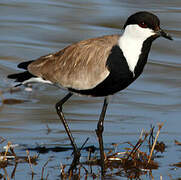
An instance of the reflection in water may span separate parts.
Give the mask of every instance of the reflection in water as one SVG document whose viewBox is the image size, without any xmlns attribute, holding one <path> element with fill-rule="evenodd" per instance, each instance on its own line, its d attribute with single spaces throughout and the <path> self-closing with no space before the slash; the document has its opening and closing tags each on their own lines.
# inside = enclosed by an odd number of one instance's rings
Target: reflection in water
<svg viewBox="0 0 181 180">
<path fill-rule="evenodd" d="M 123 24 L 127 16 L 139 10 L 143 10 L 152 11 L 160 17 L 164 29 L 174 36 L 174 41 L 167 43 L 164 39 L 154 42 L 151 53 L 149 57 L 149 62 L 142 76 L 126 90 L 122 91 L 111 98 L 105 122 L 105 129 L 104 134 L 105 146 L 109 147 L 112 142 L 118 143 L 128 141 L 135 143 L 142 129 L 148 130 L 151 124 L 155 125 L 159 122 L 166 122 L 159 139 L 167 142 L 165 142 L 168 147 L 165 158 L 159 159 L 161 166 L 155 173 L 153 177 L 168 176 L 167 172 L 175 177 L 179 176 L 178 170 L 174 171 L 169 170 L 168 164 L 174 164 L 180 156 L 179 151 L 179 147 L 172 147 L 174 138 L 180 140 L 180 109 L 181 105 L 180 80 L 181 75 L 180 52 L 180 25 L 180 1 L 177 0 L 171 3 L 166 1 L 162 2 L 155 2 L 152 0 L 136 3 L 132 1 L 89 1 L 44 1 L 40 0 L 36 1 L 32 0 L 28 2 L 23 0 L 19 1 L 8 1 L 2 0 L 0 7 L 0 22 L 1 26 L 0 31 L 0 86 L 1 90 L 5 89 L 12 86 L 12 82 L 6 79 L 6 75 L 17 71 L 16 65 L 23 60 L 30 60 L 51 52 L 57 51 L 67 45 L 83 39 L 109 34 L 120 33 Z M 20 91 L 11 93 L 6 91 L 3 95 L 5 99 L 17 99 L 26 102 L 18 104 L 4 105 L 0 112 L 0 128 L 1 136 L 15 143 L 29 145 L 40 144 L 69 146 L 69 141 L 58 118 L 53 105 L 64 96 L 66 92 L 51 86 L 46 85 L 34 84 L 32 92 L 26 91 L 22 87 Z M 97 146 L 97 139 L 95 134 L 95 130 L 103 99 L 74 96 L 70 101 L 65 104 L 64 109 L 65 114 L 69 122 L 77 143 L 81 145 L 87 137 L 90 137 L 88 144 L 93 144 Z M 54 158 L 64 161 L 64 157 L 70 156 L 71 152 L 53 154 Z M 47 124 L 51 131 L 47 136 Z M 41 156 L 42 159 L 47 159 L 47 156 Z M 53 161 L 50 165 L 54 166 Z"/>
</svg>

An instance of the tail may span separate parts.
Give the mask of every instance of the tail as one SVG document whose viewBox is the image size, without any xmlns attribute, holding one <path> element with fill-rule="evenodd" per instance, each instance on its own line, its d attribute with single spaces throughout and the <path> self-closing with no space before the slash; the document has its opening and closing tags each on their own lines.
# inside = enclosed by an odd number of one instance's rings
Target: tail
<svg viewBox="0 0 181 180">
<path fill-rule="evenodd" d="M 23 72 L 15 74 L 11 74 L 7 76 L 9 79 L 15 79 L 15 82 L 20 82 L 19 84 L 15 85 L 15 87 L 19 86 L 23 84 L 25 84 L 31 81 L 29 80 L 36 77 L 37 76 L 32 75 L 30 72 L 26 71 Z M 34 61 L 26 61 L 28 62 L 23 62 L 18 65 L 19 68 L 27 70 L 28 65 L 32 62 Z"/>
</svg>

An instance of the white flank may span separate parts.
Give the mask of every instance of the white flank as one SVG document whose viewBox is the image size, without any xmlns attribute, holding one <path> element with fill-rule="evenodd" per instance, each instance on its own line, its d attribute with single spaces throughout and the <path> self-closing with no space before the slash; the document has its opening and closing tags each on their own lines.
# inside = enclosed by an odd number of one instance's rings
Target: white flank
<svg viewBox="0 0 181 180">
<path fill-rule="evenodd" d="M 52 82 L 47 80 L 45 80 L 40 77 L 34 77 L 32 78 L 31 78 L 23 82 L 22 84 L 33 83 L 41 83 L 52 84 Z"/>
<path fill-rule="evenodd" d="M 153 30 L 148 28 L 142 28 L 138 25 L 134 24 L 136 25 L 130 25 L 126 26 L 125 30 L 123 34 L 120 38 L 118 43 L 119 45 L 119 46 L 123 52 L 123 54 L 125 57 L 127 61 L 130 71 L 132 71 L 134 74 L 134 70 L 139 59 L 140 53 L 141 55 L 141 51 L 143 44 L 143 42 L 148 38 L 154 35 L 155 34 Z"/>
</svg>

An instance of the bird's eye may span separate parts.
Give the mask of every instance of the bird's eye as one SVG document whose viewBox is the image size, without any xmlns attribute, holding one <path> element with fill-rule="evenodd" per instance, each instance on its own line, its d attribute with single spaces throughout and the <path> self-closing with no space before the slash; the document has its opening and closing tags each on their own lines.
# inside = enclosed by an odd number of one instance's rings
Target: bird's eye
<svg viewBox="0 0 181 180">
<path fill-rule="evenodd" d="M 138 24 L 139 26 L 143 28 L 147 28 L 147 24 L 144 23 L 146 22 L 142 22 Z"/>
</svg>

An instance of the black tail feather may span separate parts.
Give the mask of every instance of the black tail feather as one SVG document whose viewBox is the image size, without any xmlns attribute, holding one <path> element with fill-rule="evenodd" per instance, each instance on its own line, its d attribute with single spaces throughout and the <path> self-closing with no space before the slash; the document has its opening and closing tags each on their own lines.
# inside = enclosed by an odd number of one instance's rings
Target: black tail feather
<svg viewBox="0 0 181 180">
<path fill-rule="evenodd" d="M 33 77 L 37 77 L 33 75 L 27 71 L 24 72 L 15 74 L 11 74 L 7 76 L 9 79 L 15 79 L 15 82 L 22 82 L 29 79 Z"/>
<path fill-rule="evenodd" d="M 33 77 L 37 77 L 33 75 L 27 71 L 24 71 L 24 72 L 13 74 L 8 75 L 7 78 L 11 79 L 15 79 L 15 82 L 20 82 L 20 84 L 17 84 L 16 87 L 22 85 L 23 82 Z M 32 62 L 34 61 L 32 60 L 30 61 L 23 62 L 18 65 L 18 69 L 19 68 L 27 70 L 28 65 Z"/>
<path fill-rule="evenodd" d="M 29 61 L 23 62 L 17 65 L 19 66 L 16 67 L 27 70 L 28 65 L 32 62 L 34 61 L 33 60 Z"/>
</svg>

